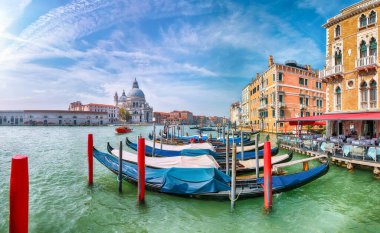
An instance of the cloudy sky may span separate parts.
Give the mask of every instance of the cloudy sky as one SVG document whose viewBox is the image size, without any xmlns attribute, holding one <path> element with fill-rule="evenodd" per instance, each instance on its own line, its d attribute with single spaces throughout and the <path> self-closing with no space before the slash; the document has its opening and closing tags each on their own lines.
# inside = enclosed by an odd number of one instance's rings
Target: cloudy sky
<svg viewBox="0 0 380 233">
<path fill-rule="evenodd" d="M 69 103 L 78 100 L 87 103 L 93 102 L 97 103 L 112 104 L 115 91 L 129 90 L 135 77 L 136 77 L 149 103 L 154 107 L 154 111 L 189 110 L 196 114 L 219 115 L 228 115 L 229 104 L 240 98 L 242 88 L 254 77 L 256 72 L 263 72 L 267 66 L 267 56 L 272 53 L 276 62 L 282 63 L 286 60 L 294 59 L 303 64 L 310 64 L 314 68 L 322 68 L 324 61 L 325 32 L 321 25 L 329 18 L 337 14 L 340 9 L 357 1 L 350 0 L 281 0 L 273 1 L 261 0 L 243 1 L 203 0 L 197 1 L 167 0 L 0 0 L 0 109 L 67 109 Z"/>
</svg>

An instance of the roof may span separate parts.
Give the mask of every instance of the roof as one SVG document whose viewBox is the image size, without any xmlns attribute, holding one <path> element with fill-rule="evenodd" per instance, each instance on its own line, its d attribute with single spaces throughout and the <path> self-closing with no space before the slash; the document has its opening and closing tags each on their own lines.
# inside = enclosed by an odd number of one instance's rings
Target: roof
<svg viewBox="0 0 380 233">
<path fill-rule="evenodd" d="M 117 108 L 117 106 L 105 104 L 98 104 L 94 103 L 90 103 L 88 104 L 86 105 L 89 106 L 91 105 L 94 106 L 109 107 L 112 107 Z"/>
<path fill-rule="evenodd" d="M 354 113 L 342 113 L 326 114 L 315 116 L 304 117 L 290 118 L 276 121 L 278 122 L 307 122 L 316 121 L 337 120 L 380 120 L 380 112 L 356 112 Z"/>
<path fill-rule="evenodd" d="M 25 113 L 55 113 L 78 114 L 92 114 L 105 115 L 109 114 L 106 112 L 102 112 L 84 111 L 77 111 L 59 110 L 24 110 Z"/>
</svg>

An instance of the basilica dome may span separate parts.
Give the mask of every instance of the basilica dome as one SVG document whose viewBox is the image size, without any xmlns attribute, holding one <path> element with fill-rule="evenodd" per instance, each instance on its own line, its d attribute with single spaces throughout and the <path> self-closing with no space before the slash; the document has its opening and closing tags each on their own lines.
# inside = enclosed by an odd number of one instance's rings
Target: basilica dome
<svg viewBox="0 0 380 233">
<path fill-rule="evenodd" d="M 133 87 L 129 92 L 127 96 L 129 98 L 144 98 L 145 100 L 145 96 L 142 90 L 140 90 L 136 79 L 135 80 L 133 84 Z"/>
</svg>

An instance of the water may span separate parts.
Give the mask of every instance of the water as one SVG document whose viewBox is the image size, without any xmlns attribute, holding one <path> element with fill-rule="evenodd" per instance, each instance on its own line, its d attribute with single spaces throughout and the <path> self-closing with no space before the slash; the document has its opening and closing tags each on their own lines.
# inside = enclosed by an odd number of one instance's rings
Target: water
<svg viewBox="0 0 380 233">
<path fill-rule="evenodd" d="M 106 152 L 106 142 L 110 141 L 114 146 L 125 137 L 115 135 L 112 127 L 0 127 L 0 232 L 8 232 L 8 203 L 11 156 L 17 154 L 27 154 L 29 158 L 30 190 L 29 223 L 29 232 L 204 232 L 378 232 L 380 225 L 379 221 L 380 211 L 380 181 L 372 178 L 372 171 L 357 170 L 350 172 L 343 168 L 331 166 L 327 175 L 305 186 L 285 193 L 274 195 L 273 201 L 274 209 L 269 215 L 263 213 L 263 198 L 239 200 L 235 212 L 230 213 L 230 202 L 191 199 L 151 192 L 146 193 L 146 207 L 136 206 L 136 186 L 123 182 L 123 193 L 119 195 L 116 176 L 94 160 L 94 187 L 87 187 L 87 167 L 86 142 L 88 133 L 93 133 L 95 147 Z M 135 138 L 140 132 L 146 136 L 152 127 L 135 127 L 135 132 L 127 135 Z M 296 154 L 296 158 L 304 157 Z"/>
</svg>

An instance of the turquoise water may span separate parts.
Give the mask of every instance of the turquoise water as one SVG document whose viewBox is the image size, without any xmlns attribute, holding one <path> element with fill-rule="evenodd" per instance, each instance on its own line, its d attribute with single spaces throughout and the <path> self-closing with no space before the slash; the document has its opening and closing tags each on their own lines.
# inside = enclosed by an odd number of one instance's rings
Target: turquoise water
<svg viewBox="0 0 380 233">
<path fill-rule="evenodd" d="M 230 202 L 191 199 L 151 192 L 146 192 L 146 206 L 136 205 L 136 187 L 126 182 L 123 185 L 123 193 L 119 195 L 116 176 L 94 160 L 94 187 L 87 187 L 87 167 L 86 142 L 88 133 L 94 133 L 94 144 L 98 149 L 106 151 L 106 142 L 110 141 L 115 145 L 125 137 L 115 135 L 112 127 L 0 127 L 0 232 L 8 232 L 8 203 L 11 156 L 17 154 L 25 154 L 29 156 L 30 194 L 29 219 L 29 232 L 234 232 L 379 232 L 380 200 L 380 180 L 375 180 L 372 176 L 372 171 L 357 170 L 350 172 L 343 168 L 331 166 L 327 175 L 305 186 L 285 193 L 274 195 L 273 202 L 273 211 L 269 214 L 263 213 L 263 198 L 239 200 L 235 211 L 230 213 Z M 141 132 L 145 137 L 152 127 L 135 127 L 135 132 L 128 136 L 135 137 Z M 304 157 L 296 154 L 296 158 Z"/>
</svg>

